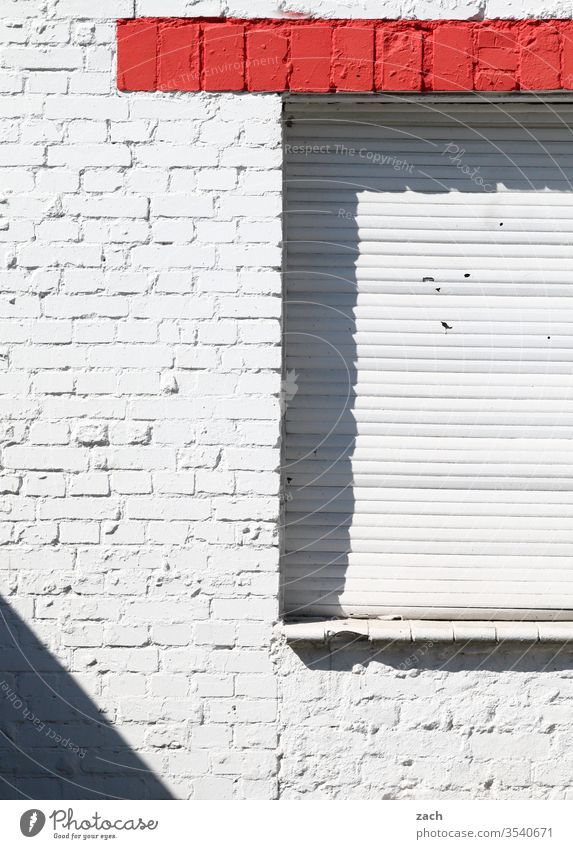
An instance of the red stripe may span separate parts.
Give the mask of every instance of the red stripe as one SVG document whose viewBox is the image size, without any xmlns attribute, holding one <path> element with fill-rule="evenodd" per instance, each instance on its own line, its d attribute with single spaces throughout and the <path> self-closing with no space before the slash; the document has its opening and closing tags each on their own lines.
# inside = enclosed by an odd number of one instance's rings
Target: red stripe
<svg viewBox="0 0 573 849">
<path fill-rule="evenodd" d="M 118 21 L 118 87 L 123 90 L 236 91 L 358 92 L 373 91 L 456 91 L 555 90 L 573 88 L 573 20 L 414 21 L 270 19 L 220 19 L 198 18 L 144 18 Z"/>
</svg>

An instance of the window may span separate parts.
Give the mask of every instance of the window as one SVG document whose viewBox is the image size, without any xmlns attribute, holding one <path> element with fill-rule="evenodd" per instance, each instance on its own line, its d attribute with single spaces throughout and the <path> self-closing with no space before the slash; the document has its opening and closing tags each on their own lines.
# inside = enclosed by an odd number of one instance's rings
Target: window
<svg viewBox="0 0 573 849">
<path fill-rule="evenodd" d="M 573 106 L 514 96 L 510 100 L 434 98 L 294 98 L 286 103 L 285 180 L 286 294 L 285 345 L 286 388 L 284 453 L 285 523 L 283 560 L 284 606 L 287 617 L 393 617 L 439 619 L 572 619 L 573 608 Z"/>
</svg>

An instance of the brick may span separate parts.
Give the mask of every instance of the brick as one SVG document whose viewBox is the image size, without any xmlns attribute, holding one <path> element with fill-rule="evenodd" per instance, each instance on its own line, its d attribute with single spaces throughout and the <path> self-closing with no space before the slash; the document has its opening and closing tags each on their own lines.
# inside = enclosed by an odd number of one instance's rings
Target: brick
<svg viewBox="0 0 573 849">
<path fill-rule="evenodd" d="M 87 144 L 83 145 L 56 145 L 49 147 L 47 157 L 49 166 L 87 167 L 92 166 L 98 167 L 113 166 L 129 166 L 131 162 L 131 151 L 127 146 L 118 144 Z"/>
<path fill-rule="evenodd" d="M 152 430 L 151 425 L 145 422 L 141 422 L 127 421 L 129 422 L 113 425 L 111 442 L 120 445 L 147 445 L 151 442 Z"/>
<path fill-rule="evenodd" d="M 157 216 L 174 217 L 185 216 L 210 217 L 213 213 L 213 198 L 196 195 L 170 194 L 164 195 L 160 194 L 153 197 L 151 206 L 153 215 Z"/>
<path fill-rule="evenodd" d="M 216 499 L 215 506 L 215 517 L 220 520 L 273 521 L 277 518 L 277 512 L 276 499 L 254 498 L 250 498 L 242 497 L 236 500 L 229 498 L 221 498 Z"/>
<path fill-rule="evenodd" d="M 97 544 L 100 540 L 100 528 L 98 522 L 87 521 L 83 522 L 77 521 L 60 522 L 59 527 L 59 541 L 63 544 Z"/>
<path fill-rule="evenodd" d="M 520 29 L 520 65 L 519 78 L 520 88 L 527 90 L 550 90 L 560 88 L 560 59 L 559 54 L 560 44 L 557 28 L 550 24 L 541 23 L 537 25 L 530 24 Z"/>
<path fill-rule="evenodd" d="M 4 495 L 7 494 L 15 494 L 19 492 L 22 481 L 22 477 L 15 475 L 0 475 L 0 494 Z"/>
<path fill-rule="evenodd" d="M 421 32 L 410 26 L 401 26 L 383 25 L 376 30 L 376 48 L 375 85 L 378 90 L 401 91 L 419 91 L 422 86 L 423 37 Z"/>
<path fill-rule="evenodd" d="M 134 0 L 100 0 L 96 6 L 89 0 L 59 0 L 57 12 L 61 16 L 66 16 L 92 19 L 97 18 L 114 18 L 132 15 L 134 12 Z"/>
<path fill-rule="evenodd" d="M 36 95 L 23 95 L 18 97 L 4 97 L 0 99 L 0 118 L 9 118 L 40 117 L 42 113 L 41 99 Z M 35 125 L 31 123 L 27 126 L 22 127 L 22 141 L 30 140 L 33 141 L 50 140 L 54 140 L 58 133 L 58 129 L 44 125 Z M 40 131 L 36 134 L 33 133 L 36 127 Z"/>
<path fill-rule="evenodd" d="M 114 521 L 110 522 L 105 522 L 102 527 L 103 541 L 106 543 L 116 545 L 142 545 L 145 540 L 145 528 L 143 523 L 135 522 L 121 522 Z"/>
<path fill-rule="evenodd" d="M 287 87 L 287 74 L 288 36 L 284 28 L 271 27 L 263 28 L 256 27 L 248 30 L 246 38 L 246 58 L 247 88 L 251 91 L 284 91 Z"/>
<path fill-rule="evenodd" d="M 475 77 L 475 89 L 480 90 L 512 90 L 518 87 L 517 73 L 519 52 L 514 29 L 509 27 L 501 31 L 495 28 L 482 29 L 477 32 L 477 61 Z"/>
<path fill-rule="evenodd" d="M 152 638 L 154 642 L 165 645 L 188 645 L 191 641 L 191 630 L 188 624 L 167 625 L 159 624 L 152 625 Z"/>
<path fill-rule="evenodd" d="M 162 545 L 184 545 L 189 537 L 189 526 L 188 522 L 172 521 L 161 521 L 153 522 L 148 522 L 147 531 L 148 541 Z"/>
<path fill-rule="evenodd" d="M 40 165 L 44 162 L 45 155 L 43 147 L 31 145 L 4 144 L 0 146 L 0 166 Z"/>
<path fill-rule="evenodd" d="M 88 474 L 82 474 L 73 476 L 70 482 L 69 493 L 73 496 L 87 495 L 102 496 L 106 496 L 110 494 L 109 480 L 107 474 L 103 473 L 90 473 Z"/>
<path fill-rule="evenodd" d="M 277 705 L 274 700 L 248 699 L 244 699 L 236 702 L 236 716 L 238 722 L 253 723 L 272 723 L 276 719 Z"/>
<path fill-rule="evenodd" d="M 33 424 L 30 429 L 29 438 L 30 442 L 37 445 L 51 445 L 49 444 L 63 445 L 69 443 L 69 425 L 64 423 L 40 421 Z"/>
<path fill-rule="evenodd" d="M 108 346 L 104 345 L 94 347 L 89 353 L 89 364 L 97 367 L 120 368 L 169 367 L 172 363 L 173 354 L 168 347 L 159 345 L 121 345 L 117 344 Z"/>
<path fill-rule="evenodd" d="M 73 392 L 74 384 L 73 378 L 71 374 L 54 372 L 55 373 L 45 372 L 40 372 L 35 375 L 34 380 L 34 389 L 37 393 L 52 394 L 63 394 Z"/>
<path fill-rule="evenodd" d="M 223 620 L 240 620 L 249 619 L 255 621 L 275 618 L 277 611 L 277 607 L 275 602 L 271 599 L 259 600 L 261 599 L 243 599 L 239 598 L 233 599 L 215 598 L 213 601 L 213 615 L 217 618 Z"/>
<path fill-rule="evenodd" d="M 361 23 L 335 28 L 333 36 L 332 78 L 334 87 L 339 91 L 371 91 L 373 87 L 374 73 L 374 26 Z"/>
<path fill-rule="evenodd" d="M 149 469 L 169 469 L 175 467 L 175 453 L 173 449 L 166 448 L 140 447 L 114 448 L 101 449 L 94 458 L 98 468 L 104 469 L 138 470 L 145 471 Z"/>
<path fill-rule="evenodd" d="M 74 120 L 85 119 L 93 123 L 85 124 L 81 127 L 72 125 L 71 129 L 72 133 L 81 129 L 86 133 L 91 129 L 94 133 L 99 129 L 93 122 L 98 120 L 103 121 L 107 119 L 114 120 L 126 120 L 128 116 L 128 105 L 125 99 L 118 96 L 87 96 L 81 97 L 68 95 L 63 97 L 59 95 L 47 98 L 44 114 L 46 118 L 60 119 L 69 118 Z M 82 140 L 86 142 L 90 139 L 84 136 Z M 102 141 L 106 141 L 105 134 Z"/>
<path fill-rule="evenodd" d="M 277 745 L 277 731 L 271 726 L 255 726 L 249 725 L 236 726 L 234 738 L 235 745 L 250 749 L 275 749 Z M 238 683 L 242 682 L 242 677 L 239 677 Z"/>
<path fill-rule="evenodd" d="M 90 446 L 101 445 L 106 445 L 109 441 L 107 425 L 102 423 L 92 423 L 88 424 L 82 424 L 77 427 L 74 436 L 76 442 L 80 445 Z"/>
<path fill-rule="evenodd" d="M 74 668 L 78 670 L 94 668 L 101 672 L 105 671 L 116 672 L 139 672 L 150 673 L 156 671 L 158 667 L 158 656 L 157 649 L 138 648 L 134 649 L 116 648 L 94 651 L 90 649 L 80 649 L 74 653 Z M 136 714 L 134 710 L 132 716 L 135 720 Z"/>
<path fill-rule="evenodd" d="M 82 196 L 73 196 L 65 198 L 63 206 L 65 211 L 73 215 L 79 214 L 88 217 L 100 217 L 142 218 L 148 216 L 148 203 L 146 198 L 131 195 L 101 194 L 96 197 Z"/>
<path fill-rule="evenodd" d="M 433 45 L 432 68 L 430 78 L 431 88 L 435 91 L 450 91 L 473 90 L 473 50 L 472 31 L 471 27 L 465 24 L 451 24 L 447 23 L 438 25 L 434 31 L 433 38 Z"/>
<path fill-rule="evenodd" d="M 485 69 L 481 69 L 476 72 L 475 89 L 481 91 L 510 91 L 518 88 L 518 82 L 515 74 L 506 72 L 499 70 Z"/>
<path fill-rule="evenodd" d="M 232 673 L 272 673 L 272 668 L 271 661 L 266 651 L 247 651 L 243 652 L 235 650 L 229 651 L 219 650 L 213 654 L 212 660 L 214 668 L 219 672 Z M 250 694 L 243 692 L 242 694 Z"/>
<path fill-rule="evenodd" d="M 494 751 L 502 752 L 507 758 L 523 759 L 532 758 L 543 760 L 549 755 L 550 739 L 549 735 L 530 733 L 526 735 L 521 735 L 515 732 L 503 734 L 498 733 L 486 734 L 482 733 L 472 735 L 470 745 L 472 752 L 477 758 L 490 759 Z"/>
<path fill-rule="evenodd" d="M 88 456 L 86 450 L 66 447 L 43 447 L 11 446 L 4 449 L 3 456 L 4 466 L 8 468 L 17 468 L 33 470 L 53 470 L 82 471 L 87 470 Z"/>
<path fill-rule="evenodd" d="M 2 53 L 3 64 L 10 68 L 19 68 L 36 70 L 67 69 L 71 70 L 82 67 L 83 59 L 83 50 L 73 48 L 52 46 L 49 50 L 42 50 L 37 47 L 11 48 L 5 48 Z"/>
<path fill-rule="evenodd" d="M 157 23 L 152 19 L 139 19 L 135 20 L 118 20 L 117 31 L 118 52 L 117 65 L 117 82 L 119 90 L 130 91 L 155 91 L 157 83 L 156 53 L 157 47 Z"/>
<path fill-rule="evenodd" d="M 200 645 L 205 644 L 220 647 L 232 647 L 235 642 L 235 629 L 234 625 L 227 622 L 206 622 L 204 623 L 197 623 L 194 628 L 194 638 L 196 643 Z"/>
<path fill-rule="evenodd" d="M 8 74 L 2 73 L 0 76 L 0 90 L 4 93 L 20 93 L 23 88 L 23 76 L 18 74 Z M 30 75 L 28 82 L 28 91 L 32 93 L 37 93 L 38 90 L 34 88 L 34 80 L 32 80 L 32 75 Z M 65 74 L 56 74 L 55 76 L 65 80 L 67 86 L 67 79 Z M 41 78 L 42 74 L 37 75 Z M 54 84 L 57 84 L 54 79 Z"/>
<path fill-rule="evenodd" d="M 103 633 L 103 626 L 98 623 L 82 623 L 76 624 L 73 630 L 67 628 L 62 635 L 62 641 L 64 645 L 71 646 L 82 646 L 86 647 L 102 645 Z"/>
<path fill-rule="evenodd" d="M 204 777 L 193 782 L 193 799 L 200 800 L 230 800 L 234 798 L 233 791 L 234 787 L 234 783 L 232 779 L 228 779 L 212 777 Z"/>
<path fill-rule="evenodd" d="M 118 503 L 115 499 L 107 498 L 74 497 L 55 499 L 51 501 L 46 501 L 39 505 L 38 516 L 42 519 L 78 519 L 85 520 L 108 519 L 117 519 L 119 515 Z"/>
<path fill-rule="evenodd" d="M 260 778 L 266 775 L 273 774 L 276 770 L 276 759 L 273 753 L 266 751 L 253 751 L 238 750 L 240 751 L 217 752 L 213 753 L 213 773 L 218 774 L 240 774 L 247 778 Z"/>
<path fill-rule="evenodd" d="M 198 471 L 196 478 L 197 492 L 206 492 L 214 494 L 229 493 L 234 493 L 234 478 L 232 474 L 218 471 Z"/>
<path fill-rule="evenodd" d="M 129 519 L 196 520 L 207 519 L 211 514 L 211 506 L 208 499 L 186 498 L 182 497 L 176 498 L 156 497 L 142 497 L 132 496 L 126 500 L 126 514 Z"/>
<path fill-rule="evenodd" d="M 228 748 L 231 741 L 231 733 L 229 729 L 216 725 L 203 725 L 196 728 L 192 731 L 192 743 L 194 747 L 201 748 Z"/>
<path fill-rule="evenodd" d="M 328 92 L 331 87 L 331 55 L 333 27 L 313 23 L 302 26 L 293 26 L 291 33 L 291 66 L 290 89 L 294 91 L 321 92 Z"/>
<path fill-rule="evenodd" d="M 189 21 L 168 22 L 160 24 L 158 32 L 158 80 L 157 89 L 163 91 L 198 91 L 200 87 L 200 26 Z"/>
<path fill-rule="evenodd" d="M 132 617 L 136 620 L 148 622 L 163 620 L 166 624 L 171 625 L 178 622 L 188 627 L 193 618 L 205 618 L 208 610 L 208 603 L 206 599 L 189 598 L 184 601 L 168 596 L 158 600 L 137 600 L 125 606 L 126 616 Z M 192 666 L 192 657 L 187 652 L 187 666 L 185 666 L 185 655 L 179 656 L 181 661 L 182 665 L 170 664 L 172 671 L 196 671 L 204 669 L 204 652 L 195 652 L 196 663 Z M 186 558 L 196 558 L 196 552 L 188 549 L 185 553 Z M 166 660 L 173 660 L 173 653 L 166 653 Z"/>
<path fill-rule="evenodd" d="M 169 755 L 169 768 L 170 772 L 187 776 L 195 776 L 205 774 L 209 771 L 210 762 L 206 752 L 199 751 L 193 752 L 176 752 Z"/>
<path fill-rule="evenodd" d="M 561 21 L 560 28 L 562 47 L 562 60 L 561 77 L 562 87 L 565 89 L 573 89 L 573 21 Z"/>
<path fill-rule="evenodd" d="M 263 470 L 273 471 L 277 469 L 280 461 L 279 453 L 277 449 L 252 448 L 247 449 L 231 447 L 225 450 L 225 456 L 229 469 L 236 469 L 255 470 L 259 472 Z"/>
<path fill-rule="evenodd" d="M 179 472 L 175 473 L 169 472 L 158 472 L 154 477 L 154 488 L 156 492 L 164 494 L 193 494 L 195 490 L 195 477 L 193 473 L 187 472 Z"/>
<path fill-rule="evenodd" d="M 518 47 L 515 28 L 507 28 L 502 30 L 492 27 L 478 30 L 476 35 L 477 41 L 477 57 L 479 62 L 496 69 L 508 71 L 516 71 L 518 63 Z"/>
<path fill-rule="evenodd" d="M 203 31 L 203 88 L 208 91 L 239 91 L 245 88 L 245 26 L 229 23 L 221 24 L 205 25 Z"/>
<path fill-rule="evenodd" d="M 133 260 L 135 264 L 145 268 L 163 266 L 169 268 L 202 267 L 210 267 L 214 262 L 215 254 L 214 247 L 210 246 L 162 245 L 142 245 L 133 249 Z"/>
<path fill-rule="evenodd" d="M 126 673 L 124 674 L 116 674 L 108 681 L 108 692 L 113 696 L 145 696 L 146 690 L 146 676 L 134 673 Z"/>
<path fill-rule="evenodd" d="M 209 697 L 223 697 L 232 696 L 234 692 L 234 685 L 233 676 L 214 675 L 208 674 L 197 675 L 197 688 L 200 696 Z"/>
</svg>

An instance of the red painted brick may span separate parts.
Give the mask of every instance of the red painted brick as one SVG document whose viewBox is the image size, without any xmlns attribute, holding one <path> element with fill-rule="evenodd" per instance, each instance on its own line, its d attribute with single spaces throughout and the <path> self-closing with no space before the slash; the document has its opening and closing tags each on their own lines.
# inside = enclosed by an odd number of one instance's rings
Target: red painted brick
<svg viewBox="0 0 573 849">
<path fill-rule="evenodd" d="M 513 29 L 499 30 L 490 28 L 477 31 L 477 54 L 478 62 L 483 65 L 485 69 L 494 69 L 510 71 L 516 71 L 518 60 L 518 46 L 516 40 L 516 34 Z"/>
<path fill-rule="evenodd" d="M 118 52 L 117 65 L 117 82 L 119 90 L 129 90 L 152 91 L 156 89 L 157 73 L 156 69 L 157 59 L 157 24 L 156 19 L 119 20 L 117 27 Z"/>
<path fill-rule="evenodd" d="M 243 90 L 245 86 L 245 27 L 240 24 L 222 22 L 204 26 L 203 34 L 203 89 L 210 91 L 226 91 Z"/>
<path fill-rule="evenodd" d="M 518 89 L 518 82 L 515 74 L 499 70 L 477 70 L 475 77 L 475 89 L 479 91 L 511 91 Z"/>
<path fill-rule="evenodd" d="M 523 25 L 520 35 L 521 55 L 519 81 L 522 89 L 533 90 L 550 90 L 560 88 L 560 71 L 559 38 L 556 28 L 549 24 L 529 24 Z"/>
<path fill-rule="evenodd" d="M 378 90 L 411 91 L 418 91 L 422 88 L 423 33 L 411 27 L 382 26 L 377 30 L 376 41 L 376 56 L 375 85 Z"/>
<path fill-rule="evenodd" d="M 247 88 L 252 91 L 284 91 L 287 87 L 288 30 L 276 28 L 258 28 L 247 31 Z"/>
<path fill-rule="evenodd" d="M 573 89 L 573 21 L 490 21 L 482 22 L 434 21 L 313 21 L 144 18 L 118 21 L 118 87 L 122 90 L 197 90 L 201 88 L 214 91 L 253 90 L 326 92 L 332 90 L 350 91 L 387 90 L 420 90 L 425 85 L 434 90 L 510 90 L 517 87 L 536 90 Z M 373 70 L 373 30 L 375 34 L 376 58 Z M 245 53 L 248 49 L 248 69 Z"/>
<path fill-rule="evenodd" d="M 469 90 L 473 89 L 473 43 L 471 26 L 466 24 L 446 24 L 436 27 L 434 32 L 431 80 L 431 88 L 436 91 Z"/>
<path fill-rule="evenodd" d="M 518 55 L 516 50 L 512 50 L 505 48 L 487 48 L 478 51 L 478 68 L 481 67 L 485 70 L 502 70 L 516 73 L 518 61 Z"/>
<path fill-rule="evenodd" d="M 294 91 L 319 92 L 326 92 L 330 90 L 332 26 L 309 24 L 293 26 L 291 33 L 291 66 L 290 89 Z"/>
<path fill-rule="evenodd" d="M 186 22 L 182 24 L 170 22 L 160 25 L 159 29 L 158 50 L 158 89 L 165 91 L 198 91 L 200 87 L 200 24 Z"/>
<path fill-rule="evenodd" d="M 338 91 L 369 91 L 373 90 L 374 68 L 374 27 L 363 24 L 338 27 L 334 30 L 333 41 L 332 82 Z"/>
<path fill-rule="evenodd" d="M 562 87 L 566 89 L 573 89 L 573 21 L 564 21 L 560 23 L 562 46 L 562 76 L 561 74 Z"/>
</svg>

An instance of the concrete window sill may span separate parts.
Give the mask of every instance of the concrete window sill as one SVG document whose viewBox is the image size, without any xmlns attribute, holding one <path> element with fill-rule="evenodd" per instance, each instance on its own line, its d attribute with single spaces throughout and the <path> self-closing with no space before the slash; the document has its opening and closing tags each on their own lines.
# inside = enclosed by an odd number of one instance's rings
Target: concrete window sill
<svg viewBox="0 0 573 849">
<path fill-rule="evenodd" d="M 282 631 L 288 643 L 303 642 L 325 643 L 342 636 L 365 638 L 371 641 L 381 641 L 415 643 L 423 642 L 462 643 L 473 641 L 497 643 L 509 641 L 527 643 L 565 642 L 573 638 L 573 622 L 563 621 L 499 621 L 493 622 L 479 621 L 396 620 L 386 621 L 371 619 L 341 619 L 288 623 L 282 623 Z"/>
</svg>

